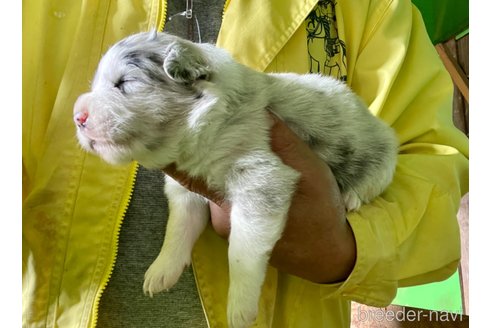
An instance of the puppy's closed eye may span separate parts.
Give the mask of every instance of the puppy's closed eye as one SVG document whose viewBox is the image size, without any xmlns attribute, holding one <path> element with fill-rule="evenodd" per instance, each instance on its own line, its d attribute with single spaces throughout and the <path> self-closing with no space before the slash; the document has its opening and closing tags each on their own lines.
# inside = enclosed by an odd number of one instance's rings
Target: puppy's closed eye
<svg viewBox="0 0 492 328">
<path fill-rule="evenodd" d="M 114 85 L 114 87 L 120 89 L 122 92 L 123 90 L 123 86 L 126 81 L 127 80 L 125 80 L 122 78 L 120 78 Z"/>
<path fill-rule="evenodd" d="M 137 81 L 133 78 L 121 77 L 121 78 L 117 80 L 118 81 L 114 83 L 114 87 L 118 89 L 124 94 L 128 91 L 127 88 L 127 87 L 130 82 L 132 82 Z"/>
</svg>

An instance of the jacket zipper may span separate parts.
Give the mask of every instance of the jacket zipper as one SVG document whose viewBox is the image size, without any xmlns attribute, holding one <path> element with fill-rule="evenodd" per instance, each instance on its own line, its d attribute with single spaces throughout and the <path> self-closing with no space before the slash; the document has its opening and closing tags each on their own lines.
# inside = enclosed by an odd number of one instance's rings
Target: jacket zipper
<svg viewBox="0 0 492 328">
<path fill-rule="evenodd" d="M 93 305 L 93 313 L 88 327 L 96 328 L 97 324 L 99 304 L 103 293 L 108 284 L 115 265 L 118 249 L 119 236 L 122 223 L 130 203 L 133 192 L 138 169 L 138 163 L 132 162 L 130 169 L 130 174 L 123 196 L 123 201 L 118 212 L 118 216 L 116 220 L 116 227 L 111 244 L 111 248 L 113 251 L 110 255 L 110 268 L 104 274 Z"/>
<path fill-rule="evenodd" d="M 231 0 L 225 0 L 224 6 L 222 14 L 222 20 L 224 16 L 228 6 L 229 6 Z"/>
<path fill-rule="evenodd" d="M 159 32 L 163 32 L 164 30 L 165 25 L 167 17 L 167 0 L 161 0 L 159 1 L 160 7 L 160 13 L 157 19 L 157 31 Z"/>
</svg>

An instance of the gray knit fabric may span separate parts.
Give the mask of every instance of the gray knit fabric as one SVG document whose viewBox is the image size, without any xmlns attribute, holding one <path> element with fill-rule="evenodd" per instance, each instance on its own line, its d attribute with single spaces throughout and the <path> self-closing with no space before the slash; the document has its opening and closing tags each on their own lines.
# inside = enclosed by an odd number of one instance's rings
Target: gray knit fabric
<svg viewBox="0 0 492 328">
<path fill-rule="evenodd" d="M 175 287 L 168 292 L 156 295 L 152 298 L 144 295 L 142 288 L 145 271 L 158 254 L 163 241 L 165 225 L 167 217 L 167 203 L 162 191 L 163 175 L 160 171 L 151 171 L 140 167 L 138 172 L 133 196 L 120 230 L 119 242 L 117 259 L 109 282 L 102 296 L 99 307 L 98 327 L 130 328 L 145 327 L 170 327 L 175 328 L 206 327 L 205 319 L 196 288 L 191 268 L 187 269 Z"/>
<path fill-rule="evenodd" d="M 118 252 L 116 262 L 109 282 L 100 301 L 97 327 L 108 328 L 145 328 L 149 327 L 190 328 L 196 328 L 207 327 L 206 321 L 197 291 L 192 269 L 188 268 L 183 274 L 177 284 L 168 292 L 159 294 L 151 298 L 144 295 L 142 289 L 145 271 L 158 254 L 162 245 L 168 212 L 166 200 L 163 193 L 163 174 L 159 171 L 148 170 L 143 167 L 139 167 L 133 195 L 120 230 Z M 193 10 L 198 18 L 203 42 L 209 42 L 214 43 L 220 27 L 224 0 L 217 1 L 194 0 Z M 168 5 L 168 16 L 185 10 L 186 0 L 169 0 Z M 181 30 L 168 30 L 186 28 L 175 23 L 167 25 L 165 31 L 182 36 L 187 34 Z"/>
</svg>

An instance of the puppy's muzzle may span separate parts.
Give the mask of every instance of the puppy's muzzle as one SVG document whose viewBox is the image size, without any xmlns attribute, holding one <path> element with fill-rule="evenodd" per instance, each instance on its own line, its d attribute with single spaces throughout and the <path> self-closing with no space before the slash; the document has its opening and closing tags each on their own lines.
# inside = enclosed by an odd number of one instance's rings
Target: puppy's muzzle
<svg viewBox="0 0 492 328">
<path fill-rule="evenodd" d="M 73 119 L 75 124 L 80 128 L 84 128 L 86 125 L 89 118 L 89 114 L 86 103 L 86 95 L 84 94 L 79 97 L 76 102 L 74 106 L 74 110 Z"/>
</svg>

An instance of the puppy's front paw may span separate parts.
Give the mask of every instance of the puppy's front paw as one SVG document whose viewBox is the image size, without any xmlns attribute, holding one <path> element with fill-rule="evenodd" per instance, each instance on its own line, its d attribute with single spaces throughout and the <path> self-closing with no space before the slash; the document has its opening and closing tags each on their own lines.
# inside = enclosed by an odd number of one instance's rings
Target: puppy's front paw
<svg viewBox="0 0 492 328">
<path fill-rule="evenodd" d="M 143 292 L 151 297 L 155 294 L 169 289 L 176 284 L 185 267 L 189 265 L 190 261 L 186 261 L 180 260 L 170 261 L 168 256 L 159 255 L 146 272 L 144 281 Z"/>
<path fill-rule="evenodd" d="M 164 69 L 167 75 L 175 81 L 181 83 L 189 83 L 201 79 L 208 79 L 209 69 L 206 63 L 199 53 L 198 53 L 193 49 L 180 41 L 176 41 L 171 44 L 166 51 L 167 54 L 164 63 Z"/>
<path fill-rule="evenodd" d="M 244 294 L 241 296 L 236 294 L 230 291 L 229 293 L 227 313 L 229 328 L 247 328 L 251 326 L 254 322 L 256 318 L 258 310 L 257 305 L 257 299 L 248 299 L 250 295 Z"/>
</svg>

